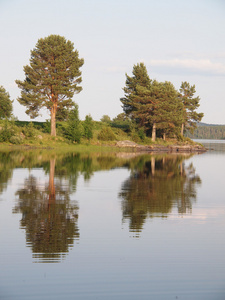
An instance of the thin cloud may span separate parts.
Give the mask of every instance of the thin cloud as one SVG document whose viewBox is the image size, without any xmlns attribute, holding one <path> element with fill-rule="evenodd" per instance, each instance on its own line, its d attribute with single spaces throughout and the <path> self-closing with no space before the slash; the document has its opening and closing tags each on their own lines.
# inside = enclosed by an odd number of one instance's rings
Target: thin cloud
<svg viewBox="0 0 225 300">
<path fill-rule="evenodd" d="M 163 67 L 173 69 L 192 71 L 194 73 L 199 73 L 207 75 L 214 75 L 225 76 L 225 65 L 220 63 L 215 63 L 208 59 L 171 59 L 169 60 L 152 60 L 149 62 L 150 66 L 154 67 L 158 67 L 162 68 Z"/>
</svg>

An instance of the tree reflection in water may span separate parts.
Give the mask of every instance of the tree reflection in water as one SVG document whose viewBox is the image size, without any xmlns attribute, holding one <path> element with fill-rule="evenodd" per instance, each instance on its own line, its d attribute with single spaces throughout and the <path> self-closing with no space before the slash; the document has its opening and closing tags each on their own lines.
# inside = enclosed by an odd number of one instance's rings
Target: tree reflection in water
<svg viewBox="0 0 225 300">
<path fill-rule="evenodd" d="M 62 184 L 62 180 L 58 180 L 54 179 L 55 165 L 55 159 L 50 159 L 49 182 L 47 185 L 41 185 L 35 177 L 31 175 L 25 180 L 24 187 L 16 192 L 17 200 L 17 204 L 14 209 L 14 213 L 22 213 L 21 228 L 26 230 L 26 235 L 27 245 L 32 248 L 33 256 L 39 262 L 56 262 L 61 260 L 69 250 L 69 249 L 73 244 L 75 239 L 79 239 L 79 232 L 77 224 L 78 218 L 78 207 L 76 203 L 70 201 L 69 192 L 69 187 Z"/>
<path fill-rule="evenodd" d="M 196 188 L 201 181 L 192 164 L 185 166 L 184 160 L 190 156 L 172 155 L 166 155 L 156 156 L 148 154 L 128 153 L 57 153 L 39 152 L 29 151 L 29 152 L 10 153 L 10 163 L 7 164 L 9 171 L 17 166 L 25 168 L 42 168 L 49 176 L 49 181 L 44 184 L 40 183 L 37 178 L 31 175 L 24 181 L 24 187 L 16 192 L 17 203 L 14 209 L 14 213 L 22 213 L 21 228 L 25 229 L 27 245 L 32 248 L 33 255 L 38 262 L 59 262 L 73 245 L 75 239 L 79 239 L 78 220 L 78 207 L 76 202 L 70 200 L 70 194 L 75 192 L 79 175 L 83 175 L 84 180 L 89 180 L 98 170 L 109 170 L 122 167 L 131 170 L 131 175 L 123 184 L 119 196 L 122 200 L 123 221 L 129 220 L 131 231 L 138 235 L 142 230 L 146 219 L 156 217 L 166 218 L 171 213 L 173 208 L 177 207 L 179 214 L 191 213 L 193 203 L 196 199 Z M 3 186 L 7 181 L 10 175 L 3 180 Z"/>
<path fill-rule="evenodd" d="M 166 218 L 172 211 L 172 207 L 177 207 L 179 214 L 191 213 L 192 208 L 192 204 L 196 199 L 196 186 L 201 183 L 200 177 L 195 174 L 195 170 L 192 164 L 190 164 L 186 167 L 184 163 L 185 156 L 170 156 L 168 155 L 157 159 L 153 155 L 147 160 L 135 167 L 129 179 L 128 179 L 123 183 L 121 191 L 119 195 L 122 199 L 122 203 L 123 221 L 129 220 L 129 225 L 130 231 L 135 233 L 138 237 L 147 218 L 159 217 Z"/>
</svg>

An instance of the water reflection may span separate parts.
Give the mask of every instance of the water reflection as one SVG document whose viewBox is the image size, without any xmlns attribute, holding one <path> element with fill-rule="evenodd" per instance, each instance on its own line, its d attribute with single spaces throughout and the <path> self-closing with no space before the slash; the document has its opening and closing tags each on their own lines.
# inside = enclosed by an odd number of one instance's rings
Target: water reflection
<svg viewBox="0 0 225 300">
<path fill-rule="evenodd" d="M 150 157 L 147 159 L 141 158 L 128 179 L 123 184 L 119 197 L 122 198 L 122 203 L 123 221 L 128 220 L 130 231 L 135 233 L 137 237 L 142 230 L 146 219 L 156 217 L 166 218 L 172 210 L 176 206 L 179 214 L 191 213 L 192 208 L 192 204 L 196 199 L 196 188 L 201 182 L 200 177 L 195 174 L 195 170 L 192 164 L 185 166 L 184 160 L 188 157 L 184 156 L 170 156 L 168 155 L 160 158 Z"/>
<path fill-rule="evenodd" d="M 31 249 L 36 262 L 60 262 L 74 245 L 75 241 L 79 240 L 78 217 L 79 210 L 77 202 L 71 199 L 71 195 L 75 195 L 78 177 L 82 175 L 85 181 L 91 180 L 95 172 L 102 170 L 108 170 L 121 167 L 130 170 L 131 175 L 122 185 L 119 195 L 122 205 L 123 222 L 129 221 L 130 231 L 137 235 L 142 231 L 147 218 L 152 218 L 156 217 L 167 218 L 173 208 L 177 208 L 179 214 L 191 213 L 193 203 L 196 199 L 197 187 L 201 182 L 200 178 L 195 172 L 194 166 L 190 164 L 185 165 L 185 161 L 192 155 L 157 155 L 130 153 L 58 153 L 41 150 L 34 150 L 30 151 L 12 151 L 0 153 L 0 174 L 4 173 L 0 180 L 0 193 L 4 190 L 13 173 L 14 168 L 42 169 L 49 177 L 45 183 L 37 177 L 34 169 L 24 181 L 23 186 L 16 190 L 16 204 L 12 212 L 23 214 L 19 226 L 26 231 L 26 243 Z M 104 182 L 100 183 L 104 186 Z"/>
<path fill-rule="evenodd" d="M 22 213 L 21 228 L 26 230 L 26 237 L 27 245 L 32 248 L 33 256 L 38 262 L 56 262 L 61 260 L 69 250 L 69 249 L 73 244 L 75 239 L 79 239 L 79 232 L 77 223 L 78 219 L 78 207 L 76 203 L 71 201 L 69 195 L 70 191 L 68 186 L 64 184 L 59 178 L 54 178 L 55 170 L 55 158 L 50 159 L 49 178 L 49 183 L 44 185 L 44 186 L 32 175 L 25 179 L 24 187 L 16 192 L 17 200 L 17 204 L 13 211 L 15 213 Z"/>
<path fill-rule="evenodd" d="M 11 159 L 10 154 L 6 152 L 0 152 L 0 194 L 7 188 L 7 184 L 10 179 L 11 179 L 13 171 Z"/>
</svg>

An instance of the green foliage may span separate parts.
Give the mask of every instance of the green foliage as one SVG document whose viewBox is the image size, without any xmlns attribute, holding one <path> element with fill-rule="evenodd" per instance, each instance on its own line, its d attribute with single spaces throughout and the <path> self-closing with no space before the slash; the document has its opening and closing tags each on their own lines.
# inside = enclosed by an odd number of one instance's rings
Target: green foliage
<svg viewBox="0 0 225 300">
<path fill-rule="evenodd" d="M 177 92 L 174 87 L 172 83 L 168 82 L 158 83 L 158 93 L 156 97 L 156 104 L 155 106 L 156 110 L 153 117 L 154 121 L 159 129 L 161 129 L 162 133 L 168 135 L 177 135 L 181 127 L 183 120 L 183 105 L 181 101 L 177 98 Z"/>
<path fill-rule="evenodd" d="M 56 121 L 67 121 L 69 117 L 69 114 L 72 108 L 73 109 L 75 107 L 75 103 L 74 102 L 67 106 L 63 106 L 65 105 L 61 103 L 60 102 L 57 108 L 56 117 Z"/>
<path fill-rule="evenodd" d="M 129 132 L 131 131 L 132 123 L 131 125 L 131 120 L 127 117 L 125 113 L 120 113 L 122 114 L 117 115 L 117 117 L 113 119 L 111 123 L 110 122 L 111 127 L 118 128 L 119 128 L 125 131 L 125 132 Z"/>
<path fill-rule="evenodd" d="M 143 141 L 144 141 L 146 136 L 145 133 L 145 132 L 144 128 L 140 128 L 138 131 L 138 135 L 142 142 Z"/>
<path fill-rule="evenodd" d="M 89 141 L 93 136 L 93 126 L 94 124 L 91 116 L 90 115 L 86 115 L 85 120 L 83 123 L 84 133 L 84 137 L 88 139 Z"/>
<path fill-rule="evenodd" d="M 190 131 L 186 131 L 185 136 L 186 136 L 193 139 L 225 139 L 225 125 L 212 125 L 204 124 L 202 125 L 201 123 L 196 125 L 196 129 L 191 133 Z"/>
<path fill-rule="evenodd" d="M 7 93 L 3 86 L 0 86 L 0 119 L 10 118 L 12 114 L 13 107 L 12 106 L 12 102 L 14 102 L 10 100 L 10 96 L 9 93 Z"/>
<path fill-rule="evenodd" d="M 78 105 L 75 105 L 74 110 L 73 108 L 70 112 L 68 121 L 67 126 L 64 130 L 64 136 L 69 140 L 73 142 L 80 143 L 82 135 L 83 135 L 83 127 L 79 119 L 78 109 Z"/>
<path fill-rule="evenodd" d="M 115 135 L 110 127 L 106 127 L 102 128 L 102 129 L 98 135 L 98 139 L 104 141 L 111 141 L 116 140 L 116 136 Z"/>
<path fill-rule="evenodd" d="M 18 99 L 19 103 L 27 107 L 26 113 L 32 118 L 37 117 L 41 108 L 44 107 L 48 109 L 51 113 L 52 130 L 51 134 L 55 136 L 55 119 L 57 110 L 68 109 L 73 108 L 73 103 L 72 98 L 75 92 L 79 93 L 82 89 L 79 85 L 82 81 L 80 69 L 84 62 L 83 59 L 79 59 L 77 50 L 74 50 L 74 46 L 72 42 L 68 41 L 63 37 L 58 35 L 51 35 L 47 37 L 39 39 L 35 48 L 31 51 L 30 66 L 28 65 L 24 67 L 25 77 L 25 81 L 16 80 L 17 85 L 21 90 L 21 97 Z"/>
<path fill-rule="evenodd" d="M 143 63 L 138 64 L 133 66 L 133 70 L 132 72 L 133 76 L 131 77 L 126 74 L 126 83 L 125 81 L 126 86 L 123 88 L 125 95 L 124 97 L 120 99 L 123 105 L 122 106 L 124 113 L 132 119 L 135 119 L 133 115 L 133 112 L 137 111 L 137 103 L 134 99 L 133 96 L 137 95 L 137 86 L 147 88 L 150 86 L 151 82 L 150 77 L 149 79 L 148 73 L 146 67 Z"/>
<path fill-rule="evenodd" d="M 107 123 L 110 123 L 111 121 L 110 117 L 107 115 L 103 115 L 101 119 L 100 118 L 101 122 Z"/>
<path fill-rule="evenodd" d="M 9 138 L 10 143 L 18 145 L 23 143 L 23 138 L 22 137 L 18 135 L 13 135 L 15 136 L 11 136 L 10 140 Z"/>
<path fill-rule="evenodd" d="M 25 126 L 22 130 L 22 131 L 25 136 L 25 137 L 29 138 L 33 138 L 35 136 L 35 132 L 33 123 L 31 122 L 29 122 L 29 124 Z"/>
<path fill-rule="evenodd" d="M 9 127 L 9 124 L 7 120 L 5 120 L 4 125 L 0 132 L 0 142 L 8 142 L 13 135 L 14 135 L 14 131 L 10 125 Z"/>
<path fill-rule="evenodd" d="M 196 110 L 199 106 L 199 102 L 200 100 L 199 96 L 195 97 L 193 96 L 196 92 L 195 87 L 195 85 L 191 86 L 190 84 L 186 82 L 182 82 L 181 85 L 178 96 L 180 100 L 183 104 L 184 109 L 183 110 L 183 126 L 181 135 L 182 134 L 183 136 L 183 131 L 186 129 L 192 132 L 196 127 L 196 122 L 200 122 L 204 115 L 203 113 L 197 113 Z"/>
<path fill-rule="evenodd" d="M 51 131 L 51 122 L 48 120 L 47 119 L 43 126 L 43 132 L 48 133 L 52 132 Z"/>
<path fill-rule="evenodd" d="M 195 87 L 186 82 L 182 83 L 179 93 L 176 90 L 171 82 L 159 82 L 155 80 L 151 80 L 148 75 L 147 70 L 144 64 L 142 63 L 133 66 L 132 76 L 128 76 L 126 73 L 126 80 L 124 90 L 124 97 L 120 99 L 125 115 L 139 127 L 144 128 L 144 132 L 148 134 L 152 131 L 152 140 L 154 141 L 156 136 L 156 132 L 162 136 L 178 136 L 184 126 L 190 130 L 192 130 L 195 126 L 196 122 L 201 120 L 203 116 L 202 112 L 197 114 L 196 110 L 199 106 L 199 97 L 193 97 L 195 92 Z M 124 117 L 122 114 L 118 120 L 113 120 L 112 126 L 121 126 L 124 121 Z M 141 139 L 143 139 L 143 134 L 141 134 Z"/>
</svg>

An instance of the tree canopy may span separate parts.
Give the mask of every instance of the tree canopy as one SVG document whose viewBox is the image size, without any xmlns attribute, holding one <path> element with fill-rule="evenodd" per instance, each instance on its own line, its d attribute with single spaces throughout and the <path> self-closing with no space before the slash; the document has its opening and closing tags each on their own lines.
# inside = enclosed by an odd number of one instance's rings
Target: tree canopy
<svg viewBox="0 0 225 300">
<path fill-rule="evenodd" d="M 163 135 L 171 133 L 173 134 L 177 134 L 177 128 L 183 123 L 183 105 L 179 98 L 176 90 L 172 83 L 168 82 L 159 82 L 155 80 L 151 80 L 148 75 L 147 70 L 144 64 L 142 63 L 133 66 L 133 76 L 131 77 L 126 74 L 126 85 L 123 89 L 125 93 L 124 97 L 120 99 L 123 105 L 123 109 L 126 115 L 141 127 L 144 127 L 146 132 L 152 131 L 152 140 L 155 141 L 156 135 L 156 129 L 159 129 Z"/>
<path fill-rule="evenodd" d="M 5 88 L 2 86 L 0 86 L 0 119 L 9 118 L 12 114 L 13 107 L 12 104 L 13 101 L 10 100 L 10 96 L 8 92 L 6 92 Z"/>
<path fill-rule="evenodd" d="M 196 92 L 195 88 L 195 84 L 191 86 L 188 82 L 182 82 L 181 85 L 179 92 L 179 98 L 183 104 L 183 121 L 181 131 L 181 135 L 183 135 L 185 129 L 191 130 L 192 132 L 195 127 L 196 129 L 196 122 L 200 122 L 204 115 L 203 113 L 197 113 L 196 110 L 200 105 L 199 103 L 200 99 L 199 96 L 195 97 L 193 96 Z"/>
<path fill-rule="evenodd" d="M 21 95 L 18 99 L 19 103 L 27 107 L 26 113 L 32 118 L 37 117 L 41 108 L 46 108 L 50 111 L 51 117 L 51 135 L 56 136 L 56 125 L 55 123 L 57 110 L 68 109 L 72 108 L 74 104 L 72 100 L 74 93 L 78 93 L 83 89 L 79 85 L 82 80 L 80 68 L 83 64 L 84 60 L 79 58 L 78 50 L 74 50 L 74 46 L 72 42 L 59 35 L 51 35 L 47 37 L 39 39 L 35 47 L 31 52 L 30 65 L 24 66 L 25 79 L 24 81 L 16 80 L 17 85 L 21 90 Z"/>
</svg>

